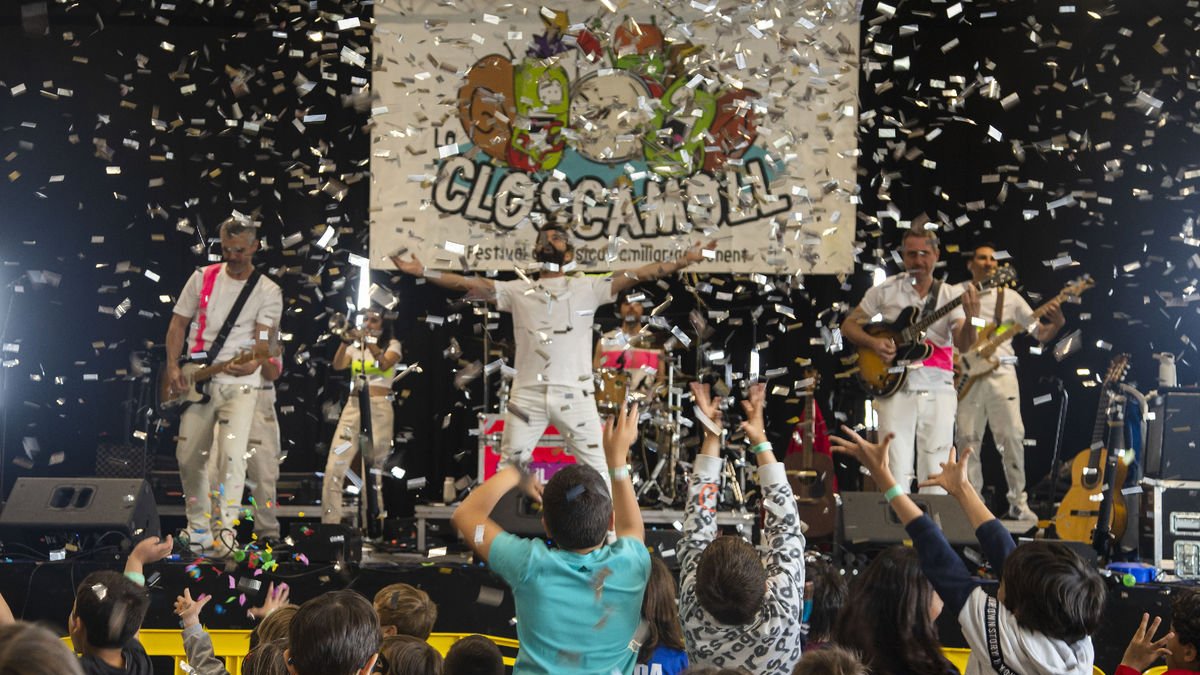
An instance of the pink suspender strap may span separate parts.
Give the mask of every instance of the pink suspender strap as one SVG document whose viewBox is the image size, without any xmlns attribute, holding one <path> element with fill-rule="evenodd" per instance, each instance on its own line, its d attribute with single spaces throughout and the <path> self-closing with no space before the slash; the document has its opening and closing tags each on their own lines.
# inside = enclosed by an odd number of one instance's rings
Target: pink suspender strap
<svg viewBox="0 0 1200 675">
<path fill-rule="evenodd" d="M 223 267 L 223 263 L 217 263 L 204 268 L 202 282 L 202 287 L 199 300 L 197 334 L 190 353 L 204 352 L 206 345 L 203 337 L 207 323 L 207 307 L 218 275 Z"/>
</svg>

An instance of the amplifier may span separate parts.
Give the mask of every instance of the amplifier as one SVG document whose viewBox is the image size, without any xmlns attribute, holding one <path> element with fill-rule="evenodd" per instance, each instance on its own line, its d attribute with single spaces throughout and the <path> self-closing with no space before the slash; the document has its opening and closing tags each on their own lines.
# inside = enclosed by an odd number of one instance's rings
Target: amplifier
<svg viewBox="0 0 1200 675">
<path fill-rule="evenodd" d="M 909 538 L 908 533 L 895 514 L 884 496 L 878 492 L 864 492 L 842 491 L 841 539 L 844 546 L 892 545 L 906 542 Z M 954 546 L 977 546 L 977 539 L 969 521 L 954 497 L 947 495 L 925 494 L 910 494 L 910 498 L 939 525 L 950 544 Z"/>
<path fill-rule="evenodd" d="M 1173 572 L 1178 577 L 1188 579 L 1200 579 L 1200 481 L 1167 481 L 1144 478 L 1140 516 L 1140 552 L 1143 559 L 1152 560 L 1155 567 Z"/>
<path fill-rule="evenodd" d="M 292 522 L 289 531 L 289 537 L 293 543 L 293 553 L 304 556 L 312 563 L 362 563 L 362 535 L 358 529 L 342 524 L 308 524 L 301 522 Z"/>
<path fill-rule="evenodd" d="M 1167 481 L 1200 481 L 1200 390 L 1169 389 L 1161 391 L 1159 396 L 1150 401 L 1152 416 L 1148 421 L 1145 449 L 1144 475 L 1149 478 Z"/>
</svg>

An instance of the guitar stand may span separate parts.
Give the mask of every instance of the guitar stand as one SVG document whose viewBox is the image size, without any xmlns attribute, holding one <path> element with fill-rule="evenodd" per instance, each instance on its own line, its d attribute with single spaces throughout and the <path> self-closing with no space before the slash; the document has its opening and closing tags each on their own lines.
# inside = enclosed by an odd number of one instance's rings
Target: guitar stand
<svg viewBox="0 0 1200 675">
<path fill-rule="evenodd" d="M 1069 401 L 1069 394 L 1065 388 L 1061 379 L 1054 378 L 1059 392 L 1060 400 L 1054 440 L 1054 451 L 1052 456 L 1050 470 L 1047 478 L 1048 486 L 1047 503 L 1051 508 L 1055 508 L 1059 478 L 1063 465 L 1063 458 L 1061 452 L 1062 440 L 1065 429 L 1066 417 Z M 1053 528 L 1053 524 L 1049 527 Z"/>
</svg>

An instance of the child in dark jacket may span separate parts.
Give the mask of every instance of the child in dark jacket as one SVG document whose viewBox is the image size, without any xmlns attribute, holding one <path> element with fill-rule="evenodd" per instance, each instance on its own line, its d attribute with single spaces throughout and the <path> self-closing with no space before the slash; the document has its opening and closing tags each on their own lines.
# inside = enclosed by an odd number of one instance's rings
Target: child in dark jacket
<svg viewBox="0 0 1200 675">
<path fill-rule="evenodd" d="M 1096 570 L 1061 542 L 1040 541 L 1016 547 L 1010 534 L 990 512 L 967 479 L 966 467 L 973 451 L 968 448 L 960 454 L 952 448 L 941 472 L 922 481 L 921 487 L 939 487 L 955 497 L 971 522 L 986 558 L 1001 581 L 996 598 L 988 597 L 950 545 L 937 525 L 911 500 L 887 468 L 891 433 L 880 443 L 870 443 L 846 427 L 842 427 L 848 439 L 832 438 L 836 450 L 856 457 L 871 474 L 910 535 L 921 559 L 921 568 L 945 603 L 945 610 L 956 615 L 971 652 L 964 674 L 1019 673 L 1026 675 L 1090 675 L 1095 655 L 1090 635 L 1100 626 L 1106 588 Z"/>
</svg>

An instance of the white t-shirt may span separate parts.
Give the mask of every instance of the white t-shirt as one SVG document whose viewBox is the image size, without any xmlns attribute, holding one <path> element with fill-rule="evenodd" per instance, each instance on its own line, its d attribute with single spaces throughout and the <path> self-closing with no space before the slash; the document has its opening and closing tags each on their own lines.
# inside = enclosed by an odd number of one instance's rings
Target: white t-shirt
<svg viewBox="0 0 1200 675">
<path fill-rule="evenodd" d="M 370 351 L 353 344 L 347 346 L 345 353 L 351 360 L 351 370 L 357 383 L 357 376 L 363 368 L 365 354 L 365 362 L 366 380 L 368 386 L 379 386 L 390 387 L 392 380 L 395 375 L 395 365 L 383 371 Z M 401 356 L 401 346 L 398 340 L 392 339 L 386 346 L 384 353 L 395 353 L 398 360 Z"/>
<path fill-rule="evenodd" d="M 567 386 L 593 391 L 592 364 L 592 327 L 595 309 L 614 300 L 612 277 L 565 276 L 538 280 L 532 284 L 523 280 L 504 281 L 495 283 L 497 308 L 512 313 L 516 346 L 514 388 L 543 385 Z"/>
<path fill-rule="evenodd" d="M 1028 302 L 1017 292 L 1010 289 L 1005 289 L 1001 323 L 1011 322 L 1013 326 L 1009 330 L 1017 327 L 1032 328 L 1031 333 L 1036 332 L 1036 319 Z M 991 324 L 995 316 L 995 308 L 998 297 L 998 289 L 990 288 L 979 294 L 980 307 L 979 318 Z M 997 347 L 994 356 L 999 359 L 1000 365 L 995 372 L 1014 372 L 1015 353 L 1011 338 Z M 970 282 L 964 282 L 957 286 L 962 292 Z"/>
<path fill-rule="evenodd" d="M 187 341 L 188 354 L 206 351 L 218 334 L 246 281 L 231 279 L 222 262 L 214 279 L 203 322 L 199 314 L 200 299 L 203 292 L 205 267 L 195 270 L 181 292 L 174 309 L 174 314 L 192 319 Z M 226 361 L 237 356 L 239 352 L 252 348 L 258 337 L 254 332 L 257 323 L 278 327 L 282 311 L 282 298 L 280 286 L 262 274 L 251 292 L 214 362 Z M 226 384 L 250 384 L 259 387 L 262 379 L 258 370 L 249 375 L 239 376 L 223 373 L 214 376 L 213 381 Z"/>
<path fill-rule="evenodd" d="M 959 305 L 925 330 L 925 337 L 935 348 L 935 354 L 925 362 L 925 367 L 911 368 L 905 381 L 904 389 L 910 391 L 951 389 L 953 385 L 953 371 L 948 368 L 952 362 L 953 338 L 952 330 L 956 322 L 965 321 L 965 314 Z M 906 272 L 888 278 L 881 284 L 868 289 L 859 306 L 870 320 L 880 314 L 885 321 L 894 321 L 906 307 L 924 308 L 927 299 L 920 296 L 913 285 L 912 277 Z M 947 304 L 959 296 L 963 290 L 953 285 L 942 282 L 934 310 Z M 944 367 L 932 367 L 931 361 L 944 365 Z"/>
</svg>

